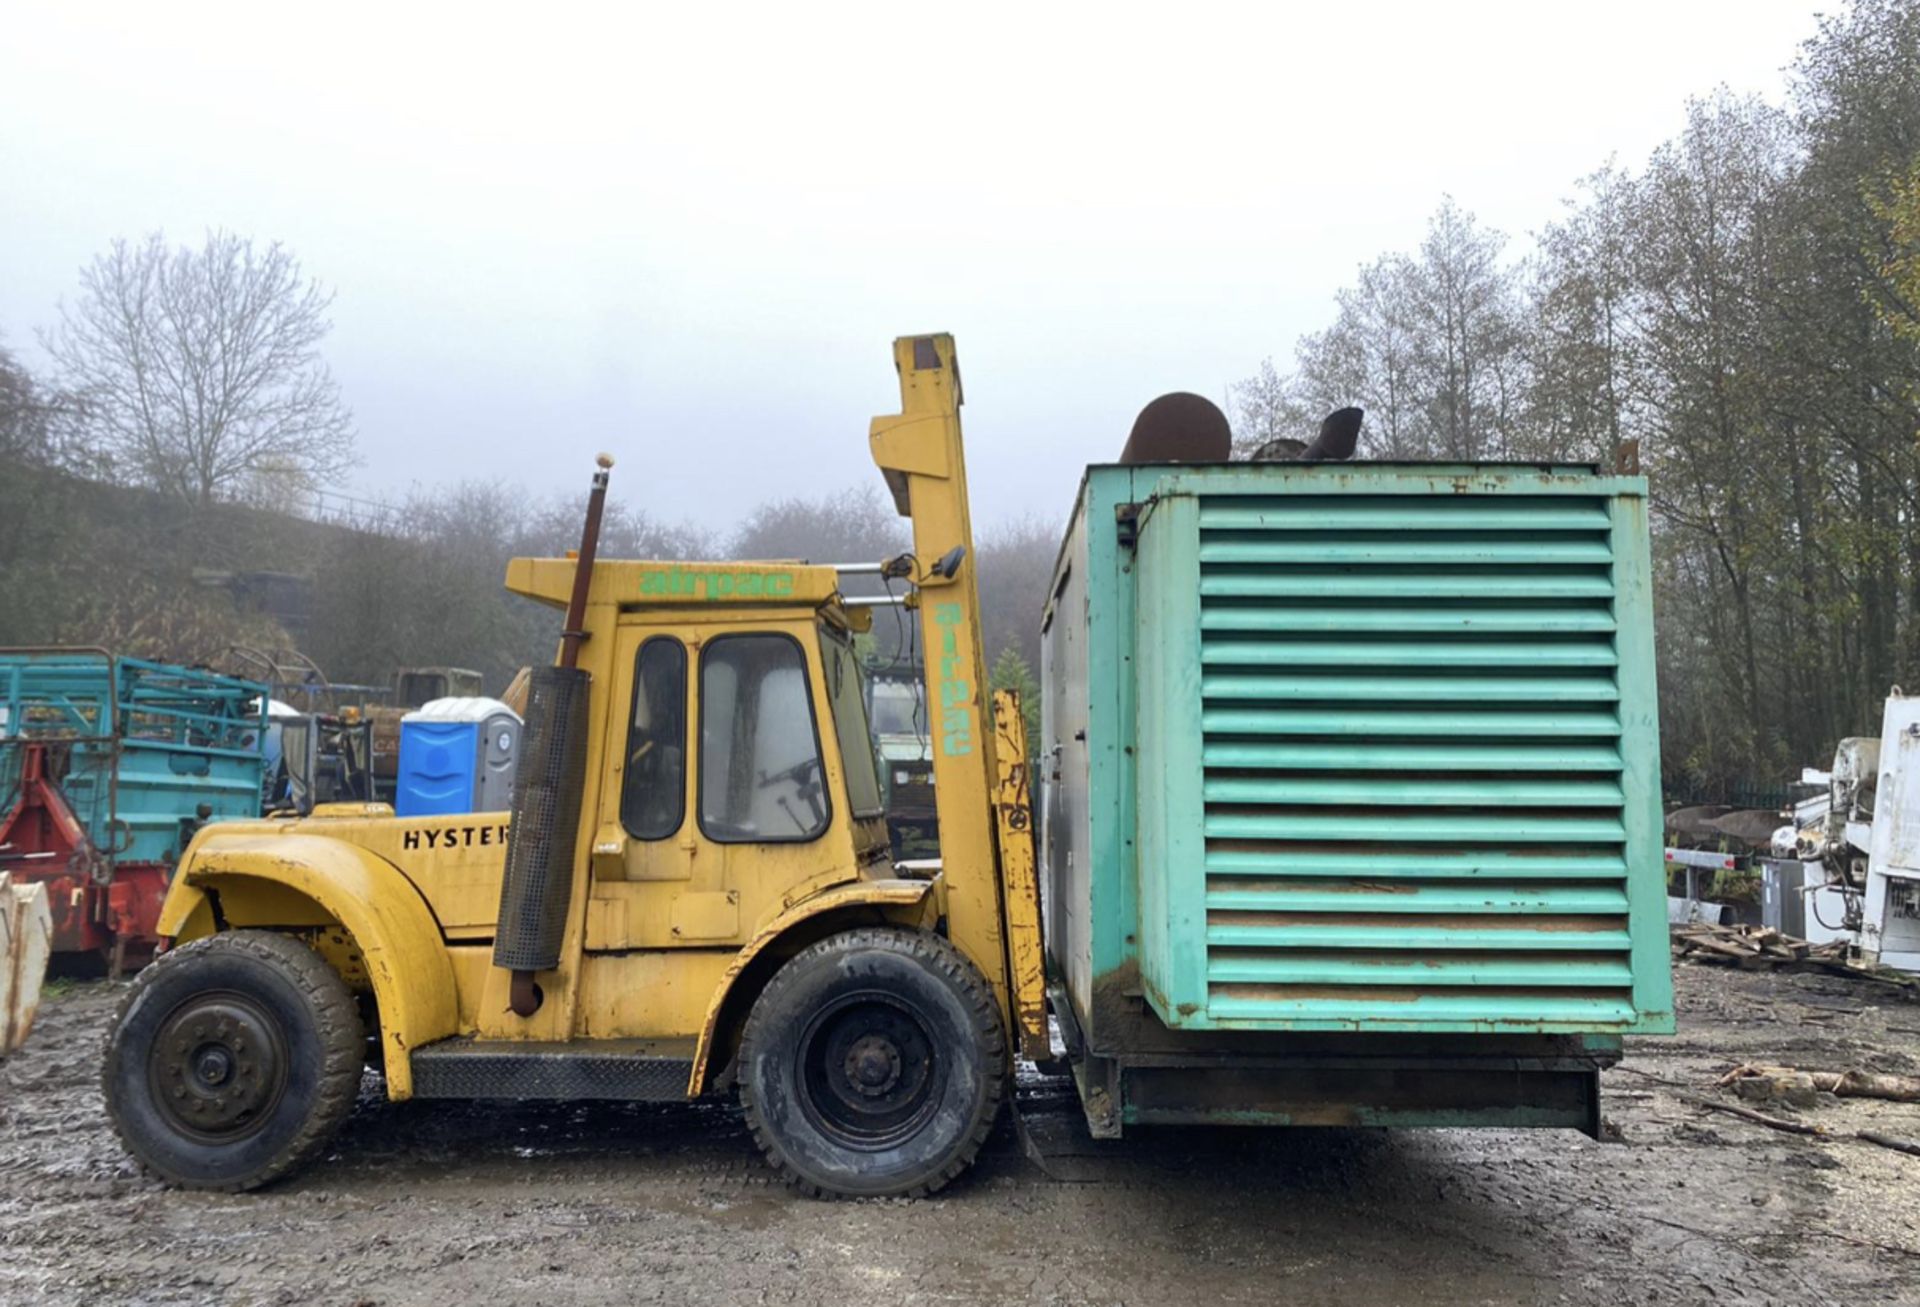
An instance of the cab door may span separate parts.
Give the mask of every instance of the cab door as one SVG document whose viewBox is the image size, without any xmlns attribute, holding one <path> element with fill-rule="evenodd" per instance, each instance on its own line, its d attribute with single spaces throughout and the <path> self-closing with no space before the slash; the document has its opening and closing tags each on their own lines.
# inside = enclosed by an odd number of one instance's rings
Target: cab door
<svg viewBox="0 0 1920 1307">
<path fill-rule="evenodd" d="M 711 941 L 677 938 L 672 930 L 676 904 L 704 879 L 716 879 L 720 868 L 710 852 L 702 863 L 702 842 L 692 815 L 693 723 L 692 674 L 698 633 L 688 629 L 657 626 L 621 626 L 618 635 L 605 756 L 609 759 L 608 782 L 601 787 L 591 857 L 586 946 L 591 951 L 654 948 Z"/>
<path fill-rule="evenodd" d="M 858 875 L 841 761 L 833 733 L 833 713 L 817 692 L 826 683 L 817 630 L 809 614 L 800 620 L 706 621 L 699 626 L 641 625 L 620 628 L 606 750 L 608 772 L 598 800 L 586 926 L 587 951 L 722 947 L 743 943 L 757 927 L 799 896 Z M 874 787 L 863 713 L 858 721 L 868 789 Z M 872 815 L 862 808 L 863 825 L 880 829 L 876 796 Z"/>
</svg>

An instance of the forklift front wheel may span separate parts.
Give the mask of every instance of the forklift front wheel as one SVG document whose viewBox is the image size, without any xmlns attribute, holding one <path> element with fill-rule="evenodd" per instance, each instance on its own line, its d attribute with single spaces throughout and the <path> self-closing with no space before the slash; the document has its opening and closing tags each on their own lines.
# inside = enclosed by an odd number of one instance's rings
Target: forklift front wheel
<svg viewBox="0 0 1920 1307">
<path fill-rule="evenodd" d="M 162 955 L 130 986 L 109 1038 L 102 1085 L 112 1126 L 129 1152 L 163 1181 L 187 1187 L 237 1191 L 257 1188 L 293 1170 L 322 1148 L 352 1108 L 360 1081 L 363 1056 L 362 1023 L 353 998 L 337 974 L 316 952 L 297 938 L 256 929 L 214 934 Z"/>
<path fill-rule="evenodd" d="M 971 1164 L 995 1122 L 1005 1090 L 1009 1064 L 1001 1022 L 991 990 L 976 968 L 946 940 L 920 931 L 873 928 L 833 935 L 796 955 L 775 973 L 749 1014 L 739 1053 L 739 1092 L 750 1128 L 768 1160 L 801 1190 L 820 1197 L 924 1196 L 942 1187 Z"/>
</svg>

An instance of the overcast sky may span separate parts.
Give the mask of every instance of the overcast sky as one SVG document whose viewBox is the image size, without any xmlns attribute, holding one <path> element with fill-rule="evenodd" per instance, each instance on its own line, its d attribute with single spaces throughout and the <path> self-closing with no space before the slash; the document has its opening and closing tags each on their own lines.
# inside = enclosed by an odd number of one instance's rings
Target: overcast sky
<svg viewBox="0 0 1920 1307">
<path fill-rule="evenodd" d="M 364 463 L 347 487 L 363 492 L 472 476 L 551 488 L 584 486 L 596 449 L 617 454 L 616 493 L 663 517 L 721 526 L 754 501 L 876 480 L 864 444 L 868 417 L 897 407 L 888 343 L 895 335 L 949 329 L 960 342 L 976 521 L 1066 514 L 1082 464 L 1115 456 L 1140 405 L 1172 388 L 1213 395 L 1330 317 L 1333 293 L 1375 254 L 1413 245 L 1443 191 L 1521 243 L 1609 153 L 1634 166 L 1681 125 L 1684 99 L 1720 84 L 1779 98 L 1785 66 L 1815 23 L 1806 0 L 1623 0 L 1602 4 L 1200 4 L 828 5 L 416 6 L 9 3 L 0 44 L 0 335 L 26 358 L 83 264 L 115 237 L 155 231 L 195 242 L 209 225 L 286 243 L 337 296 L 327 356 L 356 415 Z"/>
</svg>

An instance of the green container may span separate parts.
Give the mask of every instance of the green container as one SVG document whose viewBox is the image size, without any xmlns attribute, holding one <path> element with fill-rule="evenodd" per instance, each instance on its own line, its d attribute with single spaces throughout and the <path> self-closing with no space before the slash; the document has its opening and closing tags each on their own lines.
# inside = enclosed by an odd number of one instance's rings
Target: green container
<svg viewBox="0 0 1920 1307">
<path fill-rule="evenodd" d="M 1576 1036 L 1579 1049 L 1617 1048 L 1616 1035 L 1673 1030 L 1662 849 L 1645 481 L 1561 464 L 1260 464 L 1090 467 L 1056 571 L 1044 634 L 1043 841 L 1051 967 L 1082 1040 L 1107 1055 L 1150 1044 L 1193 1049 L 1226 1032 L 1415 1032 L 1436 1036 Z"/>
</svg>

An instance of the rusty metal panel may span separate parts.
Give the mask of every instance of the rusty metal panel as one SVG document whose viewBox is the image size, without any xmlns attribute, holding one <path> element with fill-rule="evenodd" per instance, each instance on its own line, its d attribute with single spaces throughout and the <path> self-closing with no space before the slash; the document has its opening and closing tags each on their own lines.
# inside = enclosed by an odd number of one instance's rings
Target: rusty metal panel
<svg viewBox="0 0 1920 1307">
<path fill-rule="evenodd" d="M 1026 731 L 1018 694 L 1005 689 L 992 692 L 992 708 L 997 741 L 995 753 L 996 771 L 993 794 L 1010 986 L 1016 1038 L 1024 1055 L 1039 1062 L 1051 1057 L 1047 1019 L 1040 891 L 1037 873 Z"/>
<path fill-rule="evenodd" d="M 0 1056 L 4 1056 L 24 1044 L 37 1012 L 52 945 L 52 922 L 45 885 L 38 883 L 14 884 L 8 873 L 0 872 Z"/>
</svg>

